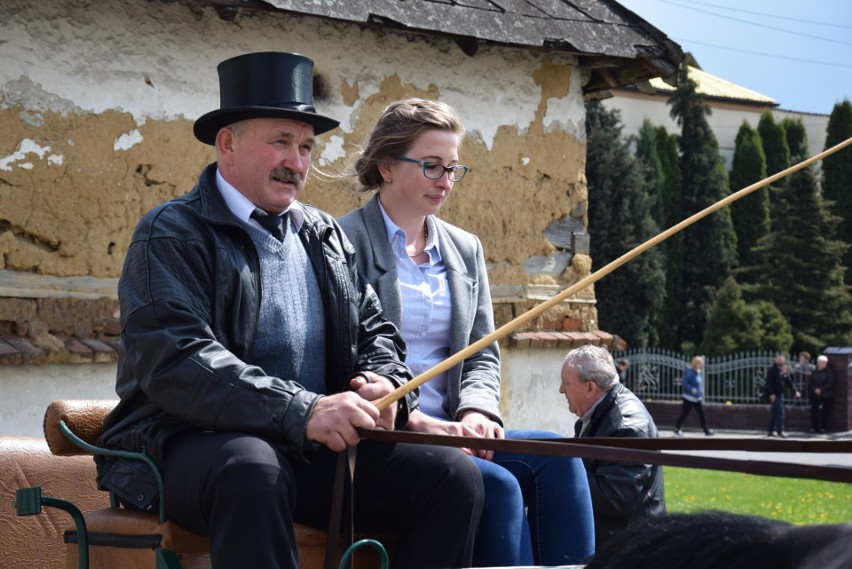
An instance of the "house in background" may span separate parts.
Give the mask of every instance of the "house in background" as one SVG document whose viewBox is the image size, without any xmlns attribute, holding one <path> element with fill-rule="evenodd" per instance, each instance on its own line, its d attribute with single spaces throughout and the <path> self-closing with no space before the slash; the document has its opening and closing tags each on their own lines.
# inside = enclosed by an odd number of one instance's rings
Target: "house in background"
<svg viewBox="0 0 852 569">
<path fill-rule="evenodd" d="M 698 92 L 704 95 L 711 110 L 707 120 L 717 139 L 726 169 L 731 170 L 737 132 L 746 120 L 756 130 L 762 111 L 771 110 L 777 123 L 787 118 L 801 119 L 806 129 L 810 155 L 816 155 L 824 149 L 829 115 L 796 112 L 779 108 L 779 103 L 769 96 L 730 82 L 706 72 L 695 66 L 689 66 L 688 76 L 696 83 Z M 670 133 L 679 134 L 680 128 L 670 115 L 671 108 L 667 103 L 676 87 L 656 77 L 640 87 L 624 86 L 609 90 L 613 96 L 603 100 L 602 104 L 608 109 L 619 109 L 624 127 L 623 132 L 625 137 L 637 135 L 646 117 L 655 126 L 664 126 Z"/>
<path fill-rule="evenodd" d="M 682 57 L 680 47 L 647 22 L 612 0 L 557 2 L 550 0 L 339 0 L 103 0 L 98 2 L 6 0 L 0 40 L 5 58 L 0 74 L 0 318 L 0 433 L 38 436 L 44 407 L 56 398 L 113 398 L 118 321 L 116 284 L 134 227 L 142 214 L 162 201 L 186 193 L 215 152 L 192 137 L 192 123 L 199 115 L 219 107 L 217 63 L 246 51 L 299 51 L 315 60 L 316 107 L 339 120 L 341 127 L 319 138 L 314 165 L 326 172 L 347 171 L 352 155 L 388 102 L 411 95 L 439 99 L 457 107 L 468 131 L 460 156 L 472 169 L 441 213 L 444 219 L 479 235 L 484 245 L 497 323 L 502 325 L 590 273 L 593 262 L 588 253 L 584 100 L 604 90 L 673 75 Z M 571 433 L 572 420 L 557 394 L 562 357 L 571 346 L 592 342 L 618 347 L 616 335 L 597 330 L 594 290 L 589 287 L 503 341 L 503 407 L 508 424 L 518 429 L 530 426 Z M 342 182 L 313 177 L 303 199 L 340 216 L 367 199 Z"/>
</svg>

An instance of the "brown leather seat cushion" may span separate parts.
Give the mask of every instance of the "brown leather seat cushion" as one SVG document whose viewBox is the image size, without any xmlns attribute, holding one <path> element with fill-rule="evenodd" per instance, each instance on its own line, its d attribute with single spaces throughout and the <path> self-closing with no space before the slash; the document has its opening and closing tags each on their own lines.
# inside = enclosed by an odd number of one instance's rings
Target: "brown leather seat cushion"
<svg viewBox="0 0 852 569">
<path fill-rule="evenodd" d="M 48 445 L 53 454 L 60 455 L 72 455 L 85 453 L 61 432 L 58 425 L 62 421 L 79 437 L 91 445 L 95 445 L 102 429 L 103 423 L 106 416 L 117 404 L 118 400 L 58 400 L 51 403 L 45 413 L 43 428 Z"/>
<path fill-rule="evenodd" d="M 44 508 L 41 515 L 18 517 L 15 511 L 15 493 L 18 488 L 42 486 L 42 496 L 50 496 L 70 501 L 85 514 L 109 506 L 109 498 L 107 493 L 97 490 L 95 483 L 95 465 L 91 456 L 58 457 L 52 454 L 44 440 L 25 437 L 0 437 L 0 566 L 4 569 L 61 569 L 65 567 L 65 545 L 63 541 L 63 533 L 72 518 L 66 512 L 53 508 Z"/>
<path fill-rule="evenodd" d="M 155 536 L 148 540 L 180 555 L 183 569 L 204 569 L 210 566 L 207 538 L 187 531 L 170 522 L 161 525 L 156 515 L 111 508 L 108 494 L 97 489 L 95 482 L 96 472 L 93 458 L 66 438 L 57 427 L 62 420 L 87 443 L 95 444 L 105 417 L 118 402 L 110 400 L 65 400 L 52 402 L 44 417 L 45 440 L 20 437 L 0 437 L 0 569 L 30 569 L 34 567 L 49 569 L 77 566 L 76 528 L 68 514 L 55 508 L 45 508 L 40 515 L 23 517 L 16 516 L 14 501 L 16 488 L 42 486 L 42 495 L 64 499 L 78 507 L 84 513 L 93 543 L 129 536 Z M 124 569 L 153 566 L 153 549 L 121 549 L 116 547 L 95 545 L 90 548 L 90 564 L 92 568 L 120 567 Z M 302 569 L 319 569 L 323 567 L 326 536 L 324 531 L 297 524 L 295 530 Z M 355 555 L 355 567 L 376 567 L 378 557 L 371 548 L 364 548 Z M 380 536 L 383 545 L 392 540 L 390 536 Z M 66 533 L 71 542 L 65 545 Z"/>
</svg>

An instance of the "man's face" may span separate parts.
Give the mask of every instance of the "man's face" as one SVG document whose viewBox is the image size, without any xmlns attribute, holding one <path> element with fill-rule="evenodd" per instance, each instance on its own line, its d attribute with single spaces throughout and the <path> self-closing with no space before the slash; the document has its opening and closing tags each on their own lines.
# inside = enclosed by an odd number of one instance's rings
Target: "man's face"
<svg viewBox="0 0 852 569">
<path fill-rule="evenodd" d="M 774 361 L 776 366 L 780 367 L 784 365 L 785 361 L 785 356 L 783 355 L 777 355 Z"/>
<path fill-rule="evenodd" d="M 310 166 L 315 142 L 313 125 L 288 119 L 261 118 L 243 121 L 234 128 L 223 128 L 217 136 L 216 143 L 219 154 L 219 167 L 223 177 L 257 207 L 269 213 L 276 214 L 286 209 L 297 199 L 304 188 Z"/>
<path fill-rule="evenodd" d="M 824 360 L 817 360 L 817 364 L 816 365 L 817 369 L 822 370 L 826 368 L 828 362 Z"/>
<path fill-rule="evenodd" d="M 571 412 L 578 417 L 583 416 L 595 401 L 596 390 L 594 382 L 583 382 L 580 378 L 578 371 L 564 362 L 562 369 L 561 378 L 560 393 L 564 394 Z"/>
</svg>

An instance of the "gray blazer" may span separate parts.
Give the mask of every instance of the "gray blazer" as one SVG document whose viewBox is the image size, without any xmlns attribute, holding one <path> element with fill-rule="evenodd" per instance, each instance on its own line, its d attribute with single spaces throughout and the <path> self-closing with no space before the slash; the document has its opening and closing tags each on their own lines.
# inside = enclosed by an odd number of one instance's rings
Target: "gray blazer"
<svg viewBox="0 0 852 569">
<path fill-rule="evenodd" d="M 434 217 L 442 258 L 446 267 L 452 302 L 450 353 L 455 354 L 494 330 L 493 311 L 482 246 L 478 237 Z M 355 248 L 357 265 L 363 279 L 372 285 L 379 297 L 386 318 L 399 326 L 401 322 L 402 307 L 395 258 L 387 237 L 387 233 L 377 195 L 361 208 L 352 211 L 337 220 Z M 496 341 L 448 371 L 448 416 L 458 419 L 464 410 L 473 409 L 486 413 L 502 425 L 499 409 L 500 387 L 500 369 L 499 350 Z"/>
</svg>

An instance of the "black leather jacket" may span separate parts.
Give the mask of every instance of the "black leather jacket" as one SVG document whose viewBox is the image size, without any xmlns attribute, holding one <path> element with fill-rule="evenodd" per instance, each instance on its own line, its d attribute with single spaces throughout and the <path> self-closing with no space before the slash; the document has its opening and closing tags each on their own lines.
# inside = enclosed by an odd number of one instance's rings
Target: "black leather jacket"
<svg viewBox="0 0 852 569">
<path fill-rule="evenodd" d="M 659 465 L 628 463 L 583 459 L 587 471 L 595 519 L 596 543 L 601 544 L 613 532 L 624 527 L 633 517 L 644 515 L 657 515 L 665 513 L 663 470 Z M 583 432 L 583 437 L 657 438 L 658 432 L 655 423 L 642 402 L 620 382 L 608 392 L 594 411 L 589 425 Z"/>
<path fill-rule="evenodd" d="M 303 453 L 314 446 L 305 440 L 306 423 L 320 395 L 306 390 L 293 378 L 268 377 L 263 370 L 243 361 L 255 338 L 262 296 L 259 257 L 248 233 L 229 210 L 216 185 L 216 164 L 206 167 L 193 191 L 149 211 L 136 227 L 119 283 L 121 314 L 121 342 L 116 390 L 121 402 L 107 418 L 99 443 L 107 447 L 137 451 L 143 448 L 160 464 L 164 445 L 171 435 L 189 429 L 245 432 L 279 442 L 294 459 L 304 459 Z M 368 370 L 387 377 L 398 386 L 412 377 L 404 362 L 404 344 L 395 326 L 384 318 L 375 292 L 358 279 L 354 250 L 331 216 L 305 205 L 305 220 L 298 234 L 314 267 L 321 290 L 327 334 L 326 393 L 345 391 L 354 371 Z M 122 459 L 98 460 L 100 484 L 141 509 L 148 509 L 157 496 L 153 476 L 138 462 L 134 465 Z M 416 393 L 400 401 L 396 425 L 402 426 L 416 403 Z"/>
</svg>

